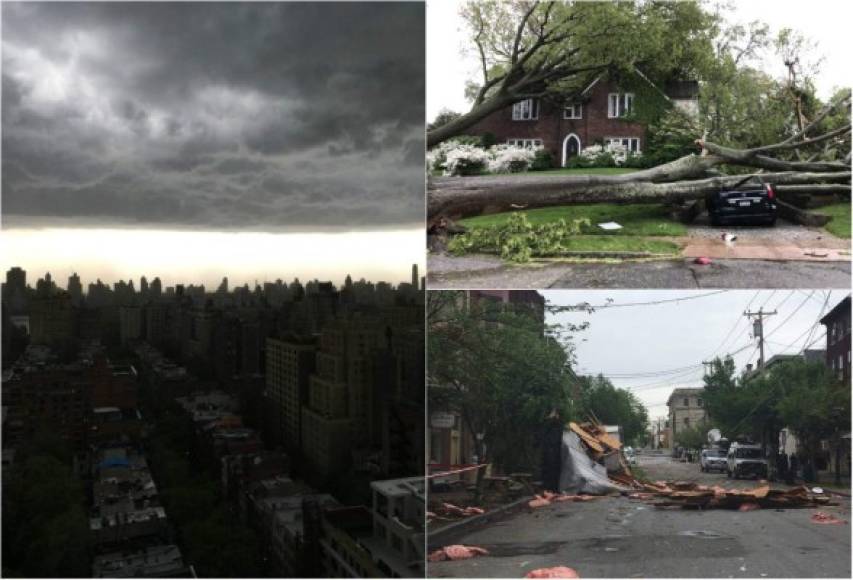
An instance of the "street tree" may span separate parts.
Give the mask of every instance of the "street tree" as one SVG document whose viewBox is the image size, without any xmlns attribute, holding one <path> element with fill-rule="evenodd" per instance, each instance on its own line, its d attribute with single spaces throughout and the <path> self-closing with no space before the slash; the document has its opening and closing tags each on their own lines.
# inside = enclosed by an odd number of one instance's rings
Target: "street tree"
<svg viewBox="0 0 853 580">
<path fill-rule="evenodd" d="M 467 431 L 474 436 L 474 451 L 479 462 L 490 462 L 507 471 L 534 470 L 538 462 L 537 437 L 549 417 L 556 413 L 565 422 L 576 415 L 577 409 L 572 399 L 572 336 L 586 325 L 564 326 L 559 330 L 543 325 L 541 319 L 531 311 L 485 300 L 472 303 L 465 292 L 443 291 L 428 293 L 429 409 L 457 411 Z"/>
<path fill-rule="evenodd" d="M 615 387 L 608 378 L 600 375 L 596 377 L 586 376 L 579 378 L 581 397 L 581 407 L 584 413 L 589 414 L 603 424 L 620 426 L 626 443 L 636 446 L 644 444 L 647 438 L 647 432 L 649 425 L 648 414 L 646 408 L 636 396 L 629 391 Z"/>
<path fill-rule="evenodd" d="M 846 440 L 841 437 L 850 431 L 850 401 L 851 395 L 849 385 L 834 379 L 825 365 L 821 363 L 810 363 L 803 360 L 789 361 L 772 370 L 772 380 L 776 381 L 784 394 L 776 406 L 785 425 L 794 431 L 813 467 L 816 463 L 822 440 L 829 442 L 836 461 L 835 480 L 840 483 L 840 464 L 841 452 Z"/>
<path fill-rule="evenodd" d="M 696 451 L 702 448 L 707 442 L 707 431 L 711 428 L 709 424 L 704 421 L 692 426 L 679 428 L 674 438 L 676 444 L 684 449 L 692 451 Z"/>
</svg>

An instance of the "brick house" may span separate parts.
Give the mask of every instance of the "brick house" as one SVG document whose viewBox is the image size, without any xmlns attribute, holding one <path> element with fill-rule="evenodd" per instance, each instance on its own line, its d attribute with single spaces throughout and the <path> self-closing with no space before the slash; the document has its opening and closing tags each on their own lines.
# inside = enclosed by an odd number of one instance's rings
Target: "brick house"
<svg viewBox="0 0 853 580">
<path fill-rule="evenodd" d="M 566 166 L 568 160 L 584 148 L 596 144 L 619 143 L 634 153 L 642 153 L 645 143 L 646 125 L 630 118 L 638 99 L 655 98 L 692 114 L 698 113 L 698 81 L 676 81 L 668 83 L 662 90 L 638 70 L 633 82 L 619 83 L 603 72 L 576 97 L 567 102 L 559 102 L 552 98 L 533 98 L 524 100 L 490 115 L 473 126 L 467 133 L 476 136 L 493 135 L 497 143 L 506 143 L 527 146 L 541 146 L 550 152 L 555 165 Z M 625 86 L 639 87 L 643 90 L 625 88 Z"/>
<path fill-rule="evenodd" d="M 851 375 L 850 371 L 851 359 L 851 298 L 849 294 L 819 321 L 826 327 L 826 364 L 832 371 L 835 377 L 849 385 Z"/>
</svg>

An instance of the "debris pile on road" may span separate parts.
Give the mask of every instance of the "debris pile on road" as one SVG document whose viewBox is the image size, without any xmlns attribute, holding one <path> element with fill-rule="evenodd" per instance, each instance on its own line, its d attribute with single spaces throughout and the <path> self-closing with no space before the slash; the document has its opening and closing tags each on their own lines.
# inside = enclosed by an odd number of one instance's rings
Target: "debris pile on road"
<svg viewBox="0 0 853 580">
<path fill-rule="evenodd" d="M 581 578 L 574 569 L 563 566 L 556 566 L 558 567 L 543 568 L 530 571 L 525 576 L 525 578 Z"/>
<path fill-rule="evenodd" d="M 429 554 L 428 561 L 432 562 L 436 562 L 448 560 L 460 560 L 472 558 L 481 555 L 488 555 L 489 552 L 486 549 L 474 546 L 456 545 L 450 545 L 437 550 Z"/>
<path fill-rule="evenodd" d="M 627 494 L 630 499 L 652 500 L 663 499 L 652 504 L 658 507 L 670 507 L 675 506 L 685 508 L 710 509 L 736 509 L 740 511 L 749 511 L 762 508 L 804 508 L 835 504 L 826 493 L 818 493 L 805 486 L 798 487 L 788 490 L 771 489 L 770 485 L 762 481 L 753 489 L 727 489 L 718 485 L 712 486 L 701 485 L 694 482 L 675 481 L 669 482 L 650 482 L 634 479 L 631 485 L 641 491 Z"/>
<path fill-rule="evenodd" d="M 604 495 L 624 491 L 624 485 L 616 478 L 626 478 L 633 481 L 633 475 L 621 450 L 622 445 L 618 438 L 608 433 L 605 427 L 596 421 L 581 424 L 570 422 L 563 436 L 559 487 L 561 491 L 582 494 Z"/>
</svg>

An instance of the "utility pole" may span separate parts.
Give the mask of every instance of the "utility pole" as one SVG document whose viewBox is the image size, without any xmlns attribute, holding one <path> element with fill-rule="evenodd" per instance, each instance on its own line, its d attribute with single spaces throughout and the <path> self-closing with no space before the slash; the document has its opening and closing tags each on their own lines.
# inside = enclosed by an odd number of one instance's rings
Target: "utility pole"
<svg viewBox="0 0 853 580">
<path fill-rule="evenodd" d="M 764 343 L 764 337 L 763 322 L 764 318 L 772 315 L 776 315 L 777 311 L 766 312 L 761 307 L 758 312 L 753 312 L 745 311 L 744 315 L 749 318 L 754 318 L 753 323 L 753 336 L 758 338 L 760 355 L 758 367 L 759 369 L 763 369 L 765 364 Z"/>
</svg>

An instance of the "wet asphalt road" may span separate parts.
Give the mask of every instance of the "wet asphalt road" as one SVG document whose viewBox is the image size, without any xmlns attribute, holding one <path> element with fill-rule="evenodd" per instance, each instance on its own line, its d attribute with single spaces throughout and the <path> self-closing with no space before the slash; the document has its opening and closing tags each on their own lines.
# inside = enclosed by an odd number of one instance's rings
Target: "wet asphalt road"
<svg viewBox="0 0 853 580">
<path fill-rule="evenodd" d="M 491 555 L 462 561 L 429 563 L 428 574 L 432 577 L 521 577 L 535 568 L 566 566 L 574 568 L 581 577 L 726 578 L 851 577 L 851 542 L 850 525 L 817 525 L 810 522 L 810 517 L 817 509 L 762 510 L 743 512 L 723 510 L 692 511 L 676 509 L 657 509 L 642 502 L 621 497 L 608 497 L 585 503 L 562 503 L 521 513 L 470 532 L 459 543 L 487 548 Z M 641 458 L 640 463 L 651 479 L 674 477 L 734 486 L 724 475 L 700 473 L 696 464 L 675 464 L 667 458 Z M 839 498 L 840 505 L 821 508 L 846 520 L 850 519 L 850 499 Z M 749 486 L 755 483 L 739 481 L 738 486 Z"/>
<path fill-rule="evenodd" d="M 431 252 L 428 257 L 428 273 L 427 282 L 429 289 L 518 288 L 752 288 L 795 288 L 806 289 L 849 288 L 851 271 L 850 261 L 826 262 L 754 260 L 748 259 L 718 259 L 707 265 L 696 265 L 693 260 L 684 258 L 639 262 L 605 263 L 553 263 L 522 265 L 507 264 L 495 256 L 476 255 L 456 257 Z"/>
</svg>

